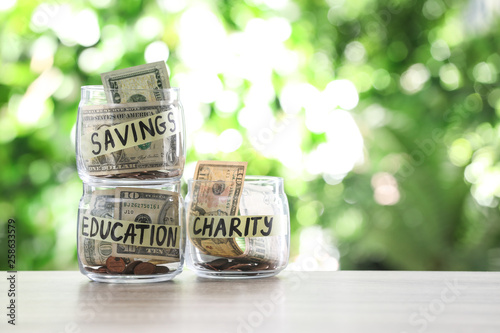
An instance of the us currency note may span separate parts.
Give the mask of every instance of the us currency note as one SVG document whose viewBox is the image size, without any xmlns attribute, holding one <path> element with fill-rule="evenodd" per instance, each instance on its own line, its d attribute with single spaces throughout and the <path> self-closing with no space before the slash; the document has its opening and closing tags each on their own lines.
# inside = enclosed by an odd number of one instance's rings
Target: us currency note
<svg viewBox="0 0 500 333">
<path fill-rule="evenodd" d="M 78 242 L 78 251 L 81 262 L 85 265 L 91 266 L 104 265 L 106 264 L 106 259 L 112 254 L 112 245 L 110 242 L 102 241 L 84 237 L 79 237 Z M 114 190 L 98 190 L 93 192 L 87 212 L 88 213 L 94 216 L 106 218 L 113 218 L 114 210 Z"/>
<path fill-rule="evenodd" d="M 232 216 L 238 215 L 239 202 L 246 172 L 247 162 L 199 161 L 196 167 L 194 178 L 196 180 L 204 180 L 208 182 L 193 182 L 192 195 L 192 202 L 190 208 L 190 216 L 215 216 L 219 215 Z M 231 258 L 240 256 L 244 253 L 234 238 L 191 238 L 192 243 L 204 254 Z"/>
<path fill-rule="evenodd" d="M 114 213 L 115 219 L 144 223 L 168 225 L 179 225 L 179 193 L 162 190 L 118 187 L 116 190 L 115 196 L 117 200 Z M 112 255 L 117 257 L 134 258 L 137 260 L 144 259 L 153 259 L 157 263 L 162 263 L 179 262 L 180 258 L 179 249 L 171 249 L 137 246 L 112 243 Z M 177 237 L 181 237 L 180 233 Z"/>
<path fill-rule="evenodd" d="M 165 100 L 165 96 L 161 90 L 170 88 L 169 77 L 165 62 L 159 61 L 138 66 L 102 73 L 101 78 L 104 88 L 108 92 L 107 97 L 108 103 L 124 103 L 143 102 Z"/>
<path fill-rule="evenodd" d="M 183 136 L 175 134 L 167 137 L 95 157 L 83 151 L 79 155 L 88 174 L 92 176 L 103 176 L 137 172 L 150 171 L 174 172 L 183 169 L 184 164 L 183 143 Z M 180 110 L 173 105 L 166 105 L 162 101 L 157 102 L 82 106 L 80 110 L 81 114 L 81 138 L 93 131 L 138 119 L 151 116 L 168 111 L 173 111 L 178 129 L 182 125 L 180 121 Z M 81 141 L 81 149 L 85 150 L 85 142 Z"/>
<path fill-rule="evenodd" d="M 170 99 L 163 90 L 170 88 L 169 75 L 164 61 L 160 61 L 137 66 L 113 71 L 101 74 L 102 82 L 106 92 L 106 96 L 108 103 L 141 103 L 166 100 Z M 182 170 L 184 162 L 183 158 L 184 154 L 178 154 L 184 150 L 182 134 L 178 133 L 168 138 L 169 144 L 163 145 L 151 143 L 149 150 L 149 157 L 164 155 L 168 164 L 179 168 L 163 170 L 157 169 L 151 165 L 149 169 L 138 169 L 117 171 L 109 174 L 90 174 L 96 176 L 119 174 L 127 175 L 132 178 L 141 178 L 141 176 L 132 174 L 136 172 L 152 171 L 157 170 L 164 174 L 159 177 L 164 178 L 173 177 L 179 174 Z M 176 156 L 182 156 L 182 161 L 177 161 Z"/>
</svg>

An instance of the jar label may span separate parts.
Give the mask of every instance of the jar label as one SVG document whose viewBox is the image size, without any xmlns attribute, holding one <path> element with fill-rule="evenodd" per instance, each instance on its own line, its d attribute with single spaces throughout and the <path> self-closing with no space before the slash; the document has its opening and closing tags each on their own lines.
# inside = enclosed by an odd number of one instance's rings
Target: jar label
<svg viewBox="0 0 500 333">
<path fill-rule="evenodd" d="M 153 141 L 173 136 L 181 131 L 179 110 L 176 108 L 169 107 L 158 102 L 152 102 L 148 103 L 136 103 L 137 106 L 126 105 L 110 106 L 106 105 L 88 106 L 82 107 L 82 119 L 84 131 L 81 140 L 81 148 L 83 157 L 87 159 L 101 156 L 125 149 L 138 146 L 139 147 L 147 145 Z M 143 115 L 139 118 L 130 121 L 120 122 L 138 115 Z"/>
<path fill-rule="evenodd" d="M 195 216 L 191 215 L 189 219 L 189 233 L 191 238 L 225 238 L 248 237 L 256 237 L 279 236 L 288 234 L 287 221 L 287 215 L 262 215 L 240 216 Z"/>
<path fill-rule="evenodd" d="M 169 249 L 179 249 L 179 243 L 180 227 L 172 225 L 154 224 L 127 221 L 100 217 L 87 214 L 80 214 L 79 226 L 80 225 L 79 235 L 87 238 L 119 244 L 143 247 L 151 247 Z"/>
<path fill-rule="evenodd" d="M 85 208 L 81 208 L 79 212 L 78 243 L 79 256 L 84 264 L 93 266 L 105 265 L 108 257 L 112 256 L 125 258 L 144 259 L 167 262 L 178 262 L 180 257 L 180 251 L 178 247 L 178 238 L 183 236 L 179 230 L 180 220 L 180 212 L 179 205 L 181 200 L 178 193 L 159 189 L 118 187 L 113 189 L 96 190 L 86 194 L 85 200 L 89 205 Z M 162 247 L 156 247 L 160 242 Z M 136 222 L 144 225 L 137 225 Z"/>
</svg>

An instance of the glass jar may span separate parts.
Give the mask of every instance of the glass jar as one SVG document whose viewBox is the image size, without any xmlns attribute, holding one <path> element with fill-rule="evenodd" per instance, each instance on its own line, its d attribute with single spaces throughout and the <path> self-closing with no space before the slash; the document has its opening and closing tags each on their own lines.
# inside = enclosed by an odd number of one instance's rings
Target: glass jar
<svg viewBox="0 0 500 333">
<path fill-rule="evenodd" d="M 283 178 L 263 176 L 246 176 L 242 185 L 241 180 L 235 181 L 188 180 L 188 193 L 185 201 L 187 244 L 186 252 L 187 266 L 203 277 L 230 278 L 253 278 L 273 276 L 277 274 L 287 266 L 289 255 L 289 237 L 290 231 L 288 202 L 283 190 Z M 227 193 L 241 193 L 241 198 L 231 197 Z M 234 207 L 228 211 L 220 207 Z"/>
<path fill-rule="evenodd" d="M 184 259 L 184 243 L 185 237 L 182 226 L 183 212 L 183 202 L 180 192 L 180 181 L 173 181 L 163 184 L 147 184 L 122 186 L 84 183 L 83 192 L 79 207 L 77 237 L 78 258 L 80 271 L 92 280 L 100 282 L 124 283 L 145 282 L 157 282 L 170 280 L 182 271 Z"/>
<path fill-rule="evenodd" d="M 179 97 L 179 88 L 161 89 L 135 89 L 123 90 L 105 89 L 101 86 L 82 86 L 81 91 L 81 100 L 79 106 L 76 131 L 76 151 L 77 167 L 80 178 L 85 182 L 100 183 L 111 179 L 118 183 L 133 180 L 161 183 L 169 179 L 181 179 L 185 161 L 185 131 L 183 110 Z"/>
</svg>

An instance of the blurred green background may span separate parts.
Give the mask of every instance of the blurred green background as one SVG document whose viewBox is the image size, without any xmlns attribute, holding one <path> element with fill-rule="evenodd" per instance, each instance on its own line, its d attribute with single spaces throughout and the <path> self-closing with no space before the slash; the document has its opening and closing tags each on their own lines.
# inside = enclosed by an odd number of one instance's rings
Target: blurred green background
<svg viewBox="0 0 500 333">
<path fill-rule="evenodd" d="M 180 87 L 186 115 L 188 148 L 185 178 L 190 177 L 198 159 L 249 160 L 248 174 L 284 176 L 290 207 L 292 231 L 291 263 L 298 269 L 500 270 L 500 92 L 498 82 L 500 67 L 499 2 L 478 0 L 322 0 L 170 1 L 104 0 L 39 2 L 28 0 L 1 0 L 0 9 L 0 254 L 0 268 L 6 269 L 6 221 L 13 217 L 17 223 L 17 270 L 76 269 L 76 212 L 83 187 L 75 168 L 74 132 L 81 85 L 101 84 L 99 73 L 165 59 L 169 68 L 172 85 Z"/>
</svg>

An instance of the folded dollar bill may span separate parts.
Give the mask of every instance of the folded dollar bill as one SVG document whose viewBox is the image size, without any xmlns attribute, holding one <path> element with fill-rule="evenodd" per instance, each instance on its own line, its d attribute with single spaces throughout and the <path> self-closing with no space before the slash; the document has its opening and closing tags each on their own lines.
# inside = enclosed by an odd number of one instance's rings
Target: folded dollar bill
<svg viewBox="0 0 500 333">
<path fill-rule="evenodd" d="M 122 103 L 145 102 L 164 100 L 165 98 L 161 90 L 170 88 L 169 77 L 165 62 L 161 61 L 150 63 L 123 69 L 102 73 L 101 77 L 104 88 L 107 92 L 108 103 Z"/>
</svg>

